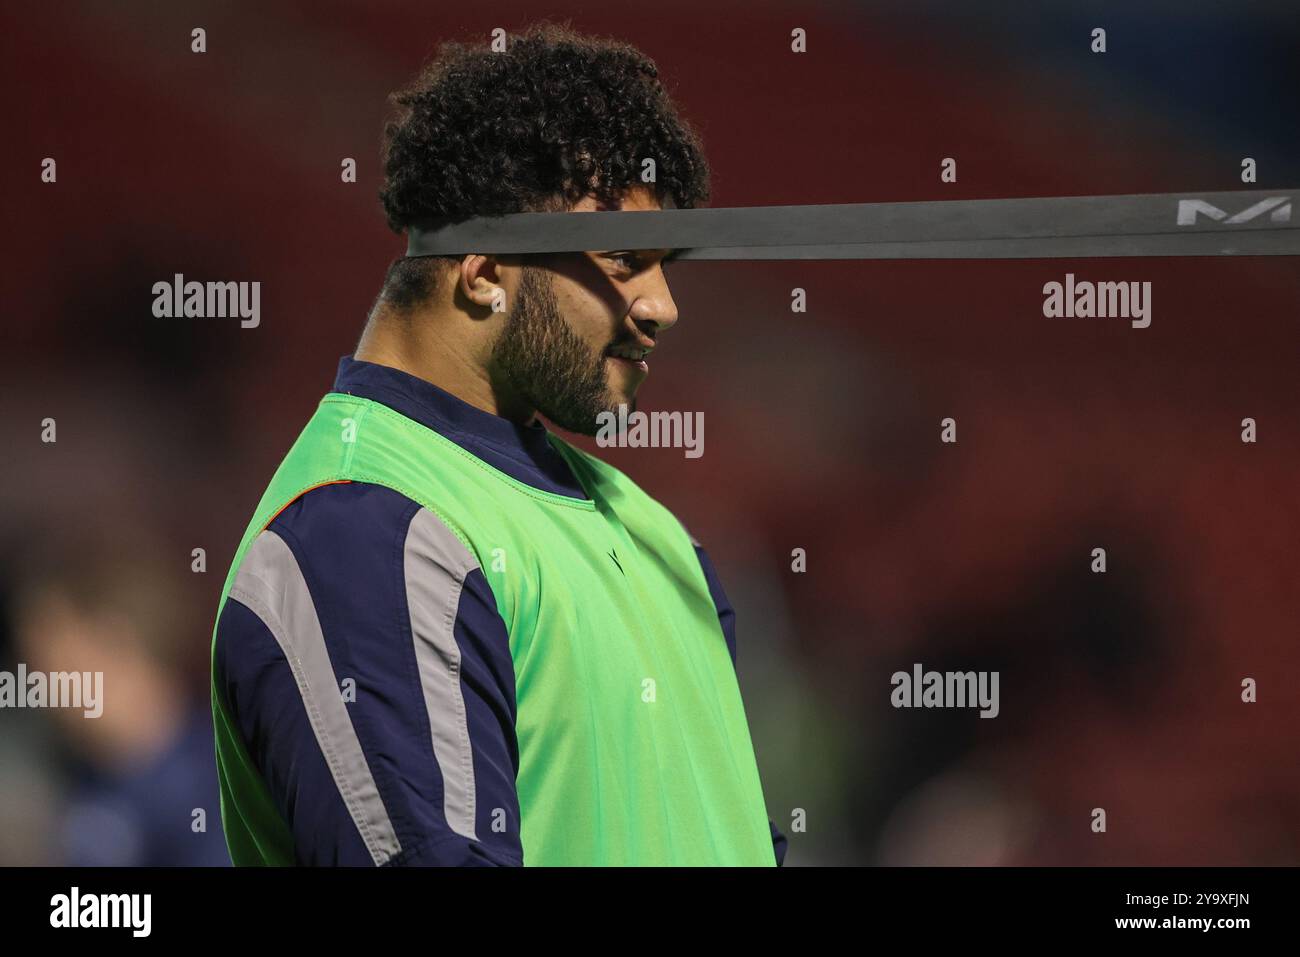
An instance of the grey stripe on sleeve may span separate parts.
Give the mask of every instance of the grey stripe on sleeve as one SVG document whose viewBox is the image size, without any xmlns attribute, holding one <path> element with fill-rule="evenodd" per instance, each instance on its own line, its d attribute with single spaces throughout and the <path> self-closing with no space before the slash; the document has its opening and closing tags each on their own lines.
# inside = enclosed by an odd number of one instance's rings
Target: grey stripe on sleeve
<svg viewBox="0 0 1300 957">
<path fill-rule="evenodd" d="M 400 844 L 379 793 L 348 712 L 325 643 L 319 620 L 307 585 L 291 549 L 277 533 L 266 529 L 250 544 L 228 595 L 253 610 L 274 636 L 290 666 L 318 744 L 346 806 L 377 867 L 400 851 Z"/>
<path fill-rule="evenodd" d="M 480 564 L 455 534 L 434 514 L 423 507 L 411 520 L 404 548 L 404 571 L 414 650 L 431 733 L 434 753 L 444 783 L 444 814 L 450 830 L 475 841 L 476 795 L 472 752 L 460 679 L 461 655 L 453 633 L 465 577 Z"/>
</svg>

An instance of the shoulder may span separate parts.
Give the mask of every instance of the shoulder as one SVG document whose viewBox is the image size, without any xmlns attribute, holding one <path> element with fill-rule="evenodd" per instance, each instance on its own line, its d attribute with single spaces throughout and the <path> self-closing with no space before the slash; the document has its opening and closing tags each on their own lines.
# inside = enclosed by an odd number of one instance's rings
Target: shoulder
<svg viewBox="0 0 1300 957">
<path fill-rule="evenodd" d="M 334 584 L 365 592 L 367 580 L 399 574 L 410 560 L 432 558 L 452 569 L 468 570 L 478 564 L 455 530 L 440 516 L 399 491 L 380 484 L 347 481 L 326 484 L 307 491 L 281 510 L 254 541 L 250 553 L 268 535 L 280 540 L 301 568 L 307 569 L 322 584 Z"/>
<path fill-rule="evenodd" d="M 285 540 L 302 559 L 310 558 L 313 564 L 327 564 L 333 559 L 355 564 L 360 560 L 376 557 L 376 552 L 389 550 L 402 539 L 421 506 L 405 495 L 385 486 L 362 482 L 345 481 L 327 484 L 311 489 L 288 504 L 269 522 L 262 535 L 270 532 Z"/>
<path fill-rule="evenodd" d="M 336 482 L 311 489 L 282 509 L 250 543 L 236 570 L 228 597 L 248 608 L 268 627 L 312 618 L 325 633 L 354 635 L 366 631 L 405 625 L 410 614 L 438 597 L 459 602 L 463 591 L 485 614 L 496 611 L 491 593 L 474 554 L 439 516 L 402 493 L 376 483 Z"/>
<path fill-rule="evenodd" d="M 473 553 L 435 513 L 395 490 L 369 483 L 337 483 L 313 488 L 286 507 L 253 539 L 236 569 L 214 637 L 214 664 L 229 701 L 260 696 L 270 673 L 280 671 L 287 657 L 291 664 L 319 660 L 323 648 L 331 668 L 380 686 L 395 674 L 415 680 L 417 650 L 429 642 L 487 662 L 496 672 L 507 654 L 508 636 L 496 598 Z M 320 685 L 324 664 L 314 683 Z"/>
</svg>

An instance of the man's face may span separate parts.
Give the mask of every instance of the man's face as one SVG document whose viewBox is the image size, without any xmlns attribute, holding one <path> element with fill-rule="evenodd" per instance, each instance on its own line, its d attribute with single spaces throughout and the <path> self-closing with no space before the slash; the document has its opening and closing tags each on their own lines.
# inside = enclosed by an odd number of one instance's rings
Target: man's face
<svg viewBox="0 0 1300 957">
<path fill-rule="evenodd" d="M 523 265 L 504 330 L 494 345 L 492 359 L 497 372 L 512 391 L 561 428 L 590 436 L 598 431 L 597 416 L 625 404 L 634 411 L 637 389 L 648 374 L 648 350 L 655 348 L 658 333 L 675 323 L 678 316 L 661 267 L 668 250 L 610 250 L 534 257 L 540 265 Z M 622 210 L 660 209 L 649 190 L 634 189 L 624 195 Z M 575 215 L 600 208 L 590 196 L 572 210 Z"/>
</svg>

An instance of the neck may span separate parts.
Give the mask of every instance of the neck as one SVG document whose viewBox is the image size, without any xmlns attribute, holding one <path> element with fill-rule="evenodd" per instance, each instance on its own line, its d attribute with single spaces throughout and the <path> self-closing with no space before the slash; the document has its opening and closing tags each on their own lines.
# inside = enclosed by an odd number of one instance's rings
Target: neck
<svg viewBox="0 0 1300 957">
<path fill-rule="evenodd" d="M 536 411 L 515 396 L 501 383 L 494 381 L 487 363 L 491 350 L 489 342 L 475 342 L 451 333 L 452 322 L 427 311 L 397 312 L 382 304 L 370 314 L 355 353 L 355 359 L 394 368 L 434 384 L 469 404 L 522 426 L 531 425 Z"/>
</svg>

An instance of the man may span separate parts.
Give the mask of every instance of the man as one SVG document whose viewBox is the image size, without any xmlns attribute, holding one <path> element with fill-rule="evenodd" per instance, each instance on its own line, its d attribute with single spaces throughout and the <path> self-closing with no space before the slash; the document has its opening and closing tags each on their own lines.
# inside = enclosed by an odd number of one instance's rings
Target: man
<svg viewBox="0 0 1300 957">
<path fill-rule="evenodd" d="M 783 863 L 786 839 L 768 819 L 735 672 L 734 614 L 707 556 L 676 518 L 620 472 L 549 432 L 537 414 L 568 430 L 594 436 L 599 414 L 634 404 L 660 334 L 679 318 L 661 268 L 669 250 L 613 250 L 559 255 L 404 258 L 393 263 L 356 349 L 272 480 L 249 526 L 227 580 L 213 640 L 213 706 L 226 838 L 235 864 L 768 865 Z M 384 206 L 395 232 L 423 222 L 511 212 L 690 207 L 708 197 L 708 172 L 698 141 L 659 86 L 653 64 L 633 48 L 544 24 L 516 38 L 502 54 L 449 43 L 411 89 L 395 96 L 401 116 L 386 129 Z M 655 160 L 655 182 L 639 181 L 646 157 Z"/>
</svg>

